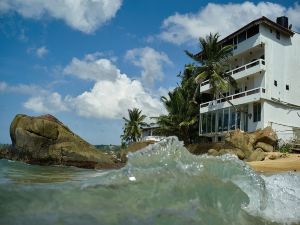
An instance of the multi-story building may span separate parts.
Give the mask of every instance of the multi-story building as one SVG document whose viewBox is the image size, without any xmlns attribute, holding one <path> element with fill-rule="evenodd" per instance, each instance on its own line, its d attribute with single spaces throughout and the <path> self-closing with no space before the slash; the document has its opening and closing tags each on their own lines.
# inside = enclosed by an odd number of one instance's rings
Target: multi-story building
<svg viewBox="0 0 300 225">
<path fill-rule="evenodd" d="M 271 126 L 276 131 L 279 138 L 284 140 L 295 138 L 295 135 L 299 135 L 300 121 L 300 34 L 291 30 L 291 26 L 288 26 L 288 17 L 278 17 L 276 23 L 265 17 L 261 17 L 238 30 L 221 40 L 220 43 L 225 45 L 228 44 L 234 46 L 233 55 L 229 60 L 230 70 L 228 72 L 237 82 L 238 86 L 236 89 L 230 88 L 224 95 L 238 108 L 237 112 L 224 98 L 220 96 L 216 99 L 206 102 L 200 103 L 200 121 L 199 132 L 201 136 L 205 136 L 212 137 L 213 141 L 221 141 L 225 133 L 232 130 L 239 129 L 250 132 L 260 128 Z M 207 80 L 201 83 L 200 92 L 209 95 L 210 91 L 209 81 Z"/>
</svg>

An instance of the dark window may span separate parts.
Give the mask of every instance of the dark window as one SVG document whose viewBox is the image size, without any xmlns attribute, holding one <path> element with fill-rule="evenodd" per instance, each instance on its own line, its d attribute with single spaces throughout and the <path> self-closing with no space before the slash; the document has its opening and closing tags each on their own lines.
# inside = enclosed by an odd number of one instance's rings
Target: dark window
<svg viewBox="0 0 300 225">
<path fill-rule="evenodd" d="M 273 31 L 270 27 L 270 33 L 273 33 Z"/>
<path fill-rule="evenodd" d="M 243 32 L 238 35 L 238 43 L 240 43 L 245 40 L 246 40 L 246 31 Z"/>
<path fill-rule="evenodd" d="M 289 90 L 289 85 L 286 85 L 286 90 Z"/>
<path fill-rule="evenodd" d="M 253 122 L 256 122 L 261 121 L 261 103 L 253 103 Z"/>
<path fill-rule="evenodd" d="M 247 86 L 245 86 L 245 91 L 247 91 Z"/>
<path fill-rule="evenodd" d="M 236 35 L 233 39 L 233 43 L 234 47 L 232 48 L 236 49 L 237 41 L 237 37 Z"/>
<path fill-rule="evenodd" d="M 223 46 L 233 45 L 233 39 L 230 39 L 228 40 L 221 45 Z"/>
<path fill-rule="evenodd" d="M 279 41 L 280 39 L 280 32 L 278 31 L 276 31 L 276 37 Z"/>
<path fill-rule="evenodd" d="M 247 38 L 249 38 L 259 33 L 259 25 L 255 25 L 257 26 L 254 26 L 247 30 Z"/>
<path fill-rule="evenodd" d="M 278 87 L 277 86 L 277 80 L 274 80 L 274 86 Z"/>
</svg>

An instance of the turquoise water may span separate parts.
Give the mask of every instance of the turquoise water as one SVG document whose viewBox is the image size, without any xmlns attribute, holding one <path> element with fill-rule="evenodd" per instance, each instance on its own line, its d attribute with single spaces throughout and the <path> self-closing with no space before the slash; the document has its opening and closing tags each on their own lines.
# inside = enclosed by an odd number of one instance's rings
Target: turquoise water
<svg viewBox="0 0 300 225">
<path fill-rule="evenodd" d="M 17 224 L 82 224 L 86 225 L 95 224 L 209 224 L 300 224 L 300 175 L 295 173 L 288 173 L 265 176 L 254 173 L 246 164 L 232 156 L 227 155 L 222 157 L 196 156 L 189 153 L 176 138 L 170 138 L 162 142 L 148 147 L 144 150 L 130 155 L 128 163 L 123 169 L 106 171 L 90 170 L 68 167 L 52 167 L 29 165 L 23 163 L 6 160 L 0 160 L 0 225 Z"/>
</svg>

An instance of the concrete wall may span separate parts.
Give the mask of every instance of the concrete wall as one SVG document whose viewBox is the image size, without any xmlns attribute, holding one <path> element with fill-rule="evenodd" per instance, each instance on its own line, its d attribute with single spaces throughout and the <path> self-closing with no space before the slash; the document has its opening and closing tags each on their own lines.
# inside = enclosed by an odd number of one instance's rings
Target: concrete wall
<svg viewBox="0 0 300 225">
<path fill-rule="evenodd" d="M 279 41 L 276 37 L 276 31 L 264 25 L 260 25 L 261 39 L 265 44 L 266 75 L 266 87 L 268 91 L 268 96 L 270 99 L 273 98 L 279 99 L 282 101 L 297 105 L 300 105 L 300 78 L 300 34 L 295 33 L 293 37 L 286 36 L 281 33 Z M 277 82 L 277 87 L 273 84 L 275 79 Z M 289 85 L 289 90 L 286 90 L 286 85 Z"/>
<path fill-rule="evenodd" d="M 300 115 L 300 109 L 290 108 L 284 105 L 268 101 L 264 101 L 263 104 L 263 127 L 271 126 L 275 129 L 278 134 L 279 138 L 281 138 L 285 140 L 289 139 L 294 138 L 294 135 L 293 128 L 300 128 L 300 118 L 298 114 Z"/>
</svg>

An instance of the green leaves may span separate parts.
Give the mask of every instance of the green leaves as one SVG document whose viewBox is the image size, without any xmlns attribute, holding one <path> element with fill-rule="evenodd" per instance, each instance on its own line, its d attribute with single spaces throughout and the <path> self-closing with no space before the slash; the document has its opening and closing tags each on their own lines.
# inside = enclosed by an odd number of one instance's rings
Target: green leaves
<svg viewBox="0 0 300 225">
<path fill-rule="evenodd" d="M 123 135 L 121 135 L 122 141 L 129 142 L 134 142 L 138 141 L 141 136 L 142 132 L 141 127 L 144 126 L 144 127 L 149 125 L 148 124 L 144 122 L 146 115 L 142 115 L 142 111 L 137 108 L 132 108 L 134 109 L 128 109 L 129 120 L 128 118 L 123 117 L 123 119 L 125 122 L 123 129 Z"/>
</svg>

